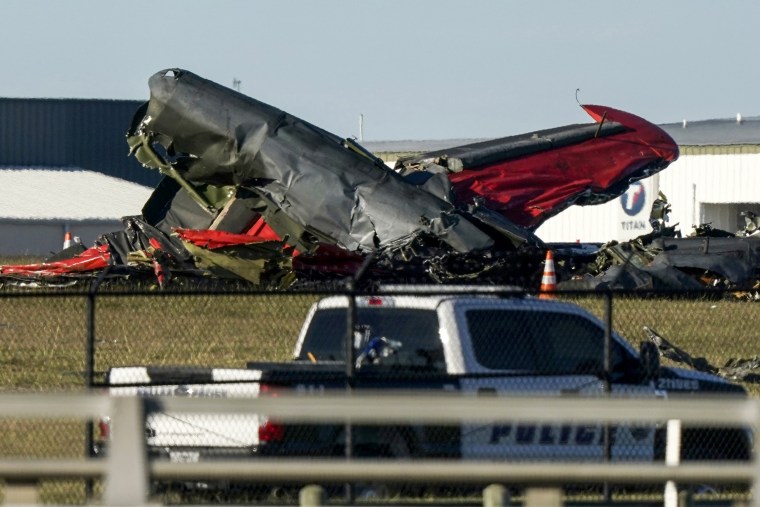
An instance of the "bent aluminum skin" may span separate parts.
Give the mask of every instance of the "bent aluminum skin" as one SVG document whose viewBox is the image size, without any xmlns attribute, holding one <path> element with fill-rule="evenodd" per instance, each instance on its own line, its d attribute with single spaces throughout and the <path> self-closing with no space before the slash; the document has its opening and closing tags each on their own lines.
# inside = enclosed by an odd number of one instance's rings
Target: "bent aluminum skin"
<svg viewBox="0 0 760 507">
<path fill-rule="evenodd" d="M 380 161 L 350 148 L 338 137 L 280 110 L 183 70 L 174 69 L 159 72 L 149 79 L 151 97 L 143 116 L 133 123 L 130 138 L 141 137 L 144 141 L 141 147 L 130 141 L 134 151 L 144 149 L 148 143 L 159 143 L 169 153 L 178 155 L 169 165 L 187 182 L 220 186 L 232 185 L 252 190 L 265 199 L 270 214 L 282 213 L 303 227 L 305 233 L 323 242 L 335 244 L 349 251 L 367 252 L 407 243 L 424 234 L 438 238 L 459 253 L 488 248 L 495 244 L 491 236 L 480 229 L 451 203 L 426 191 L 423 187 L 410 184 Z M 283 237 L 289 231 L 278 231 L 276 223 L 269 223 Z M 162 163 L 152 163 L 153 167 L 162 167 Z"/>
</svg>

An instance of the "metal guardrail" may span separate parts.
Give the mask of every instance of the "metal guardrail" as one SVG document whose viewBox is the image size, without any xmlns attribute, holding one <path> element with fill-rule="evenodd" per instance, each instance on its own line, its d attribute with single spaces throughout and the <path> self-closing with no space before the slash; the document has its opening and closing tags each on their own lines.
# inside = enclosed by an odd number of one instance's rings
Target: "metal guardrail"
<svg viewBox="0 0 760 507">
<path fill-rule="evenodd" d="M 749 482 L 756 489 L 760 484 L 759 441 L 754 439 L 754 459 L 747 462 L 692 462 L 685 464 L 614 462 L 610 463 L 507 463 L 445 460 L 414 460 L 409 462 L 335 459 L 222 461 L 190 463 L 149 462 L 146 457 L 144 430 L 145 400 L 132 397 L 112 397 L 94 394 L 0 394 L 4 418 L 95 418 L 107 414 L 114 420 L 113 437 L 107 459 L 0 459 L 0 479 L 30 481 L 41 479 L 105 478 L 103 505 L 145 505 L 148 501 L 149 479 L 243 479 L 253 482 L 283 481 L 322 482 L 327 476 L 333 481 L 358 481 L 451 482 L 454 476 L 457 483 L 557 484 L 594 479 L 599 482 L 628 483 L 700 482 L 721 483 Z M 647 423 L 675 420 L 707 426 L 760 427 L 760 399 L 686 399 L 554 398 L 500 397 L 497 404 L 492 397 L 471 397 L 448 393 L 433 395 L 428 393 L 385 394 L 357 392 L 350 395 L 331 394 L 316 396 L 285 395 L 252 399 L 166 398 L 150 400 L 163 410 L 203 413 L 233 412 L 270 415 L 284 421 L 381 424 L 418 422 L 442 424 L 459 424 L 463 421 L 508 420 L 518 422 L 556 421 L 584 423 Z M 752 505 L 760 507 L 760 495 L 753 495 Z"/>
</svg>

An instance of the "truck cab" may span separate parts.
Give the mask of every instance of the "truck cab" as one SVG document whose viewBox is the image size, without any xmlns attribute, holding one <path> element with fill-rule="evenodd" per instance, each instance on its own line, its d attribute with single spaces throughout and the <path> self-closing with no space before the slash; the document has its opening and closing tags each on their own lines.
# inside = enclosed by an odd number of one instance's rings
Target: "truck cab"
<svg viewBox="0 0 760 507">
<path fill-rule="evenodd" d="M 744 395 L 742 388 L 716 376 L 674 368 L 661 368 L 653 343 L 643 342 L 641 352 L 616 333 L 610 333 L 609 371 L 605 371 L 605 327 L 597 317 L 576 304 L 535 298 L 453 294 L 449 295 L 376 295 L 357 297 L 354 342 L 357 386 L 460 391 L 468 395 L 490 396 L 525 395 L 546 397 L 548 406 L 557 397 L 598 396 L 659 397 L 716 392 Z M 598 460 L 605 457 L 605 431 L 610 430 L 610 459 L 651 461 L 662 457 L 662 427 L 574 425 L 552 422 L 528 425 L 498 420 L 490 424 L 471 424 L 463 421 L 457 437 L 457 456 L 475 459 L 561 459 Z M 316 364 L 345 361 L 348 299 L 337 295 L 323 300 L 313 306 L 295 345 L 294 360 Z M 746 432 L 695 428 L 685 430 L 684 445 L 700 451 L 684 451 L 689 456 L 717 455 L 720 459 L 747 458 L 749 443 Z M 419 429 L 407 431 L 412 446 L 422 455 L 434 455 L 444 446 Z M 720 439 L 726 440 L 726 447 L 718 450 Z"/>
</svg>

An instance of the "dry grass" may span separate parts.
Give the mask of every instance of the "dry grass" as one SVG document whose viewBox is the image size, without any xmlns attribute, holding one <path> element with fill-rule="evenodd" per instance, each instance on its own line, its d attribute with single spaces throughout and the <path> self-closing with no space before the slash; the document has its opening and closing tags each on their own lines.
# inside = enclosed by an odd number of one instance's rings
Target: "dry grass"
<svg viewBox="0 0 760 507">
<path fill-rule="evenodd" d="M 97 305 L 97 367 L 124 364 L 186 364 L 223 367 L 244 367 L 246 362 L 252 360 L 288 360 L 299 330 L 309 307 L 316 297 L 279 295 L 265 296 L 233 296 L 184 296 L 144 298 L 107 297 Z M 124 320 L 125 313 L 131 317 Z"/>
<path fill-rule="evenodd" d="M 320 296 L 303 294 L 177 295 L 147 293 L 143 295 L 106 294 L 97 297 L 95 309 L 96 370 L 103 371 L 112 366 L 144 364 L 243 367 L 248 360 L 288 360 L 299 329 L 308 308 Z M 24 297 L 3 294 L 0 304 L 0 339 L 4 345 L 0 350 L 0 388 L 7 390 L 79 389 L 85 385 L 84 375 L 87 333 L 87 298 L 83 295 L 45 297 L 27 293 Z M 736 300 L 694 299 L 690 300 L 646 299 L 617 297 L 613 307 L 613 327 L 636 347 L 645 337 L 643 326 L 653 328 L 674 344 L 696 357 L 703 357 L 716 366 L 723 366 L 730 358 L 760 356 L 760 331 L 754 323 L 760 322 L 760 304 Z M 599 296 L 572 299 L 603 319 L 605 303 Z"/>
<path fill-rule="evenodd" d="M 104 294 L 97 298 L 95 328 L 96 348 L 95 369 L 101 372 L 112 366 L 144 364 L 243 367 L 250 360 L 287 361 L 308 308 L 320 296 L 299 294 L 252 294 L 215 296 L 193 295 L 167 295 L 153 292 L 142 295 Z M 86 384 L 84 375 L 87 333 L 87 300 L 85 295 L 43 297 L 38 294 L 0 294 L 0 390 L 16 391 L 79 390 Z M 722 366 L 730 358 L 760 355 L 760 331 L 754 323 L 760 322 L 760 304 L 743 301 L 700 299 L 693 300 L 616 298 L 613 309 L 613 326 L 636 347 L 644 338 L 643 325 L 655 329 L 672 342 L 695 356 L 702 356 L 716 366 Z M 84 451 L 84 424 L 80 421 L 14 421 L 0 419 L 0 457 L 64 457 L 81 456 Z M 84 489 L 82 481 L 46 483 L 42 489 L 44 502 L 82 503 Z M 600 317 L 604 316 L 604 301 L 599 297 L 571 298 Z M 753 394 L 759 393 L 749 386 Z"/>
<path fill-rule="evenodd" d="M 243 367 L 250 360 L 287 360 L 290 356 L 298 331 L 308 309 L 317 296 L 287 295 L 192 296 L 186 295 L 168 296 L 151 292 L 143 296 L 105 295 L 97 298 L 95 328 L 96 345 L 95 368 L 101 372 L 111 366 L 145 364 Z M 84 295 L 48 297 L 13 294 L 4 295 L 0 301 L 0 339 L 4 345 L 0 350 L 0 389 L 7 391 L 41 391 L 80 390 L 86 386 L 85 376 L 87 329 L 87 300 Z M 0 457 L 79 457 L 85 453 L 85 421 L 51 420 L 13 420 L 0 418 Z M 41 499 L 46 503 L 79 504 L 84 503 L 84 481 L 45 481 L 40 488 Z"/>
<path fill-rule="evenodd" d="M 760 321 L 760 304 L 737 299 L 684 299 L 615 297 L 613 307 L 613 328 L 637 348 L 640 342 L 648 338 L 643 330 L 644 325 L 655 330 L 673 344 L 695 357 L 703 357 L 716 367 L 723 366 L 730 358 L 760 356 L 760 329 L 754 324 Z M 606 315 L 602 298 L 573 298 L 573 301 L 585 307 L 602 319 Z"/>
<path fill-rule="evenodd" d="M 166 296 L 150 292 L 145 295 L 102 295 L 97 298 L 95 309 L 95 369 L 102 371 L 112 366 L 141 364 L 243 367 L 250 360 L 287 360 L 290 356 L 298 331 L 308 308 L 318 296 L 277 294 L 271 295 L 200 296 L 184 295 Z M 0 305 L 0 339 L 4 345 L 0 350 L 0 386 L 7 390 L 41 390 L 82 388 L 85 384 L 84 377 L 87 335 L 87 300 L 85 296 L 35 297 L 9 296 L 4 296 Z"/>
</svg>

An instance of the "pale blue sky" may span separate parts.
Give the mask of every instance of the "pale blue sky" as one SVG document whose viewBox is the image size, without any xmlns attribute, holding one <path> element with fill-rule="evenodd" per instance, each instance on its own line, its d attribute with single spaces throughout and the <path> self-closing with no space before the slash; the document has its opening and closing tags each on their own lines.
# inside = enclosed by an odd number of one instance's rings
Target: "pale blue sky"
<svg viewBox="0 0 760 507">
<path fill-rule="evenodd" d="M 755 0 L 518 1 L 498 0 L 261 0 L 1 0 L 0 5 L 0 96 L 148 99 L 147 79 L 162 68 L 181 67 L 229 87 L 237 77 L 242 92 L 308 120 L 341 136 L 358 135 L 358 116 L 364 114 L 364 140 L 438 139 L 495 137 L 590 121 L 574 101 L 577 87 L 581 102 L 603 104 L 633 112 L 657 123 L 760 115 L 760 29 L 760 3 Z"/>
</svg>

